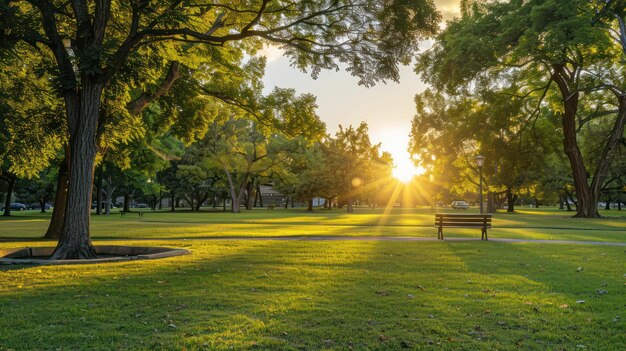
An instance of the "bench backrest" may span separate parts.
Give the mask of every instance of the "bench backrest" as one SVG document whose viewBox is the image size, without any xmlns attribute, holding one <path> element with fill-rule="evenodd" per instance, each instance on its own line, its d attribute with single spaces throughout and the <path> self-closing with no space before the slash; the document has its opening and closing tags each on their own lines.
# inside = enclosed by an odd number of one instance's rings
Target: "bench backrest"
<svg viewBox="0 0 626 351">
<path fill-rule="evenodd" d="M 440 227 L 482 227 L 491 228 L 492 214 L 450 214 L 440 213 L 435 215 L 435 226 Z"/>
</svg>

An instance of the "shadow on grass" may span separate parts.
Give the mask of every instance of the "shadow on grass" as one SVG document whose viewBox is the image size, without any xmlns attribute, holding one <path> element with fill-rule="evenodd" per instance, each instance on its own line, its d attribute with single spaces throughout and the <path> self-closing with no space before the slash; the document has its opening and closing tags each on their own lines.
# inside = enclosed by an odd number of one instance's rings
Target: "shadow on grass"
<svg viewBox="0 0 626 351">
<path fill-rule="evenodd" d="M 600 325 L 606 330 L 601 334 L 586 322 L 603 317 L 591 304 L 576 306 L 570 301 L 579 298 L 579 287 L 568 288 L 569 272 L 560 278 L 553 275 L 576 270 L 577 258 L 564 252 L 552 258 L 551 251 L 539 245 L 515 245 L 495 243 L 295 242 L 273 241 L 237 242 L 193 242 L 193 255 L 159 261 L 126 263 L 85 267 L 34 267 L 18 272 L 4 272 L 0 286 L 0 341 L 0 346 L 11 349 L 81 348 L 98 349 L 253 349 L 399 349 L 404 348 L 451 349 L 574 349 L 578 342 L 603 348 L 623 349 L 623 339 L 616 338 L 618 325 Z M 608 276 L 609 272 L 596 271 L 601 262 L 584 271 L 592 278 L 591 285 Z M 533 273 L 539 263 L 554 274 L 547 276 Z M 618 259 L 623 249 L 611 250 L 609 260 Z M 167 242 L 170 246 L 192 245 L 184 242 Z M 598 248 L 588 249 L 589 254 L 602 253 Z M 571 304 L 570 309 L 559 308 L 560 303 Z M 595 337 L 597 344 L 589 344 Z"/>
</svg>

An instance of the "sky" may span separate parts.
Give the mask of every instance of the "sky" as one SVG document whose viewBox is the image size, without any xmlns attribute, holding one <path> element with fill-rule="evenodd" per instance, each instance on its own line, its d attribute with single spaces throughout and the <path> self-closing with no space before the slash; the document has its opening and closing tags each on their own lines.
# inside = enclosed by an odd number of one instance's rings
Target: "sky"
<svg viewBox="0 0 626 351">
<path fill-rule="evenodd" d="M 343 71 L 322 71 L 317 79 L 313 79 L 309 74 L 290 67 L 288 58 L 283 56 L 278 48 L 270 47 L 263 51 L 268 60 L 264 82 L 265 88 L 264 93 L 269 93 L 276 86 L 283 88 L 294 88 L 298 94 L 311 93 L 317 97 L 318 108 L 317 113 L 327 126 L 327 130 L 333 135 L 338 129 L 338 124 L 358 126 L 363 121 L 368 123 L 371 141 L 375 143 L 382 143 L 381 149 L 391 153 L 397 166 L 405 169 L 410 167 L 409 155 L 407 151 L 411 121 L 415 111 L 414 96 L 426 88 L 413 69 L 413 65 L 402 66 L 399 84 L 391 81 L 386 84 L 380 83 L 374 87 L 368 88 L 358 85 L 358 79 Z M 450 19 L 459 14 L 459 0 L 435 0 L 436 7 L 442 14 L 444 21 Z M 426 40 L 420 46 L 422 50 L 426 49 L 432 44 Z"/>
</svg>

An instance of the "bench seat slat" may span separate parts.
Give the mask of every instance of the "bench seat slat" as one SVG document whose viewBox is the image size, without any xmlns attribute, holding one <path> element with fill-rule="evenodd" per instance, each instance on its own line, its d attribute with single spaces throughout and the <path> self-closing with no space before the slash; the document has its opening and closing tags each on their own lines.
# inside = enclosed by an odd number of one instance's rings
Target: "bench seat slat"
<svg viewBox="0 0 626 351">
<path fill-rule="evenodd" d="M 436 221 L 453 222 L 483 222 L 488 221 L 486 222 L 491 222 L 491 219 L 479 218 L 437 218 Z"/>
<path fill-rule="evenodd" d="M 493 216 L 490 214 L 469 214 L 449 213 L 441 213 L 439 214 L 435 214 L 436 217 L 486 217 L 490 218 Z"/>
</svg>

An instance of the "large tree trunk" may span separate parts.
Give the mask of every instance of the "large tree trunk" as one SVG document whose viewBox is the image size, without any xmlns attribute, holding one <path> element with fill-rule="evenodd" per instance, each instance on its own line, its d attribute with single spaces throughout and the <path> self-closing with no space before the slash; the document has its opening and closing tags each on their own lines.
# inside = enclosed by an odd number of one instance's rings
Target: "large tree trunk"
<svg viewBox="0 0 626 351">
<path fill-rule="evenodd" d="M 351 199 L 349 199 L 347 203 L 347 213 L 352 213 L 354 212 L 353 205 L 353 200 Z"/>
<path fill-rule="evenodd" d="M 64 160 L 60 163 L 54 204 L 51 221 L 43 238 L 46 239 L 58 239 L 60 238 L 65 219 L 65 215 L 67 203 L 67 196 L 69 176 L 68 172 L 69 154 L 69 148 L 66 144 L 65 149 L 66 152 Z"/>
<path fill-rule="evenodd" d="M 4 176 L 5 181 L 6 179 L 7 185 L 7 189 L 5 201 L 4 211 L 3 216 L 11 216 L 11 211 L 10 207 L 11 203 L 11 199 L 13 194 L 16 177 L 12 174 L 9 173 Z"/>
<path fill-rule="evenodd" d="M 313 210 L 313 200 L 312 198 L 308 200 L 308 204 L 307 211 L 312 212 Z"/>
<path fill-rule="evenodd" d="M 170 212 L 174 212 L 176 211 L 175 207 L 176 203 L 176 194 L 172 191 L 170 194 Z"/>
<path fill-rule="evenodd" d="M 573 217 L 586 218 L 595 218 L 600 217 L 597 207 L 597 200 L 600 192 L 594 188 L 590 187 L 588 182 L 589 174 L 585 166 L 582 154 L 577 143 L 577 125 L 576 115 L 578 106 L 579 92 L 575 90 L 571 90 L 572 83 L 569 75 L 563 65 L 554 65 L 555 72 L 553 78 L 560 90 L 563 101 L 564 109 L 561 117 L 564 135 L 563 144 L 565 153 L 569 159 L 576 190 L 577 202 L 577 214 Z M 599 163 L 605 162 L 601 157 Z"/>
<path fill-rule="evenodd" d="M 93 82 L 88 78 L 83 78 L 83 83 L 79 94 L 66 93 L 65 101 L 68 118 L 70 157 L 69 182 L 66 215 L 60 239 L 51 259 L 83 259 L 96 258 L 96 253 L 91 243 L 89 226 L 91 209 L 91 199 L 94 170 L 94 164 L 96 153 L 96 134 L 98 126 L 98 115 L 100 108 L 100 100 L 102 93 L 102 84 Z"/>
</svg>

